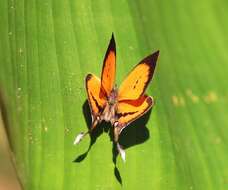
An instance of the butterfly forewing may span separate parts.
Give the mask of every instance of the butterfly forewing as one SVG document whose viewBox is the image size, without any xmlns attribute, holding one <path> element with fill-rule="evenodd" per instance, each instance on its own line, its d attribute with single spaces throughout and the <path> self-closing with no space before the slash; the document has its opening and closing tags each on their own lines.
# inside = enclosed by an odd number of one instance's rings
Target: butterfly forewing
<svg viewBox="0 0 228 190">
<path fill-rule="evenodd" d="M 112 37 L 109 44 L 104 60 L 101 77 L 102 88 L 103 87 L 105 91 L 107 96 L 109 96 L 114 86 L 115 80 L 116 62 L 116 50 L 114 37 L 112 35 Z"/>
<path fill-rule="evenodd" d="M 138 118 L 143 115 L 153 106 L 154 102 L 152 97 L 150 96 L 145 95 L 143 96 L 142 96 L 136 100 L 128 100 L 120 101 L 118 104 L 117 109 L 118 127 L 123 128 L 125 127 Z"/>
<path fill-rule="evenodd" d="M 106 104 L 106 99 L 104 91 L 101 86 L 101 83 L 99 78 L 92 74 L 88 74 L 86 77 L 86 87 L 88 98 L 88 100 L 90 107 L 93 118 L 102 112 L 104 108 L 105 102 Z"/>
<path fill-rule="evenodd" d="M 118 94 L 118 101 L 125 100 L 135 100 L 137 99 L 144 94 L 145 90 L 149 83 L 152 78 L 156 64 L 157 58 L 159 54 L 159 52 L 158 51 L 153 54 L 149 56 L 144 59 L 137 65 L 134 68 L 122 83 L 119 89 Z"/>
</svg>

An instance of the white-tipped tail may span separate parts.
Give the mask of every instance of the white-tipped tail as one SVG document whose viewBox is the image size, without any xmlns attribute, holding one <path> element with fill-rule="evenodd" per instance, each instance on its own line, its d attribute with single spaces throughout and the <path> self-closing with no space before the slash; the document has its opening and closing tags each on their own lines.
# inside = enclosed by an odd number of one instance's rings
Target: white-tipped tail
<svg viewBox="0 0 228 190">
<path fill-rule="evenodd" d="M 119 143 L 117 143 L 117 147 L 120 155 L 123 161 L 126 162 L 126 155 L 124 149 L 122 149 Z"/>
<path fill-rule="evenodd" d="M 76 137 L 74 141 L 74 145 L 78 144 L 82 139 L 84 137 L 84 133 L 82 132 L 80 133 L 76 136 Z"/>
</svg>

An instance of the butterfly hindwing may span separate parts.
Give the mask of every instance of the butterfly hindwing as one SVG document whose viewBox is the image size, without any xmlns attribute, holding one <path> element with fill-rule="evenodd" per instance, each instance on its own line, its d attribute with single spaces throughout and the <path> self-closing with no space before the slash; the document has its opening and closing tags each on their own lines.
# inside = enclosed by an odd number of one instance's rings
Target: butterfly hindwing
<svg viewBox="0 0 228 190">
<path fill-rule="evenodd" d="M 115 81 L 116 63 L 116 47 L 115 42 L 113 34 L 109 44 L 104 60 L 101 77 L 102 88 L 103 87 L 106 93 L 106 96 L 109 96 L 114 86 Z"/>
<path fill-rule="evenodd" d="M 90 108 L 93 118 L 100 114 L 103 110 L 106 102 L 106 99 L 105 94 L 101 86 L 101 83 L 99 78 L 92 74 L 88 74 L 86 77 L 86 87 L 88 99 L 89 104 Z"/>
<path fill-rule="evenodd" d="M 120 131 L 129 124 L 143 115 L 153 106 L 154 102 L 152 97 L 150 96 L 144 95 L 142 96 L 136 100 L 124 100 L 119 102 L 117 108 L 118 127 L 120 128 Z"/>
<path fill-rule="evenodd" d="M 151 55 L 142 60 L 138 65 L 137 64 L 122 83 L 119 89 L 118 94 L 118 101 L 125 100 L 135 100 L 137 99 L 144 94 L 145 90 L 149 83 L 152 78 L 155 68 L 157 59 L 159 54 L 159 50 Z"/>
</svg>

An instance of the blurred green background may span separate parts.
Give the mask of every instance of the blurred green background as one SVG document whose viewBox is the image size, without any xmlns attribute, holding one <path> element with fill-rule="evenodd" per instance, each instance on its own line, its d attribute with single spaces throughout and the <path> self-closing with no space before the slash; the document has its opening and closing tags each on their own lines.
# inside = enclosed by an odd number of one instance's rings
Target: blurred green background
<svg viewBox="0 0 228 190">
<path fill-rule="evenodd" d="M 189 1 L 175 0 L 171 1 L 165 0 L 138 1 L 122 0 L 112 1 L 98 0 L 94 1 L 86 0 L 0 0 L 0 79 L 1 109 L 4 113 L 5 127 L 13 153 L 13 160 L 6 152 L 3 166 L 9 164 L 8 170 L 1 165 L 0 171 L 3 175 L 15 165 L 16 171 L 12 178 L 12 183 L 19 176 L 21 186 L 27 190 L 91 189 L 100 190 L 124 189 L 189 190 L 223 190 L 228 189 L 228 108 L 228 84 L 227 80 L 228 68 L 228 2 L 224 0 L 195 0 Z M 119 85 L 131 68 L 146 56 L 159 49 L 160 55 L 153 80 L 146 92 L 156 98 L 156 104 L 152 112 L 132 126 L 125 130 L 122 139 L 127 139 L 132 142 L 130 147 L 126 149 L 126 164 L 117 156 L 116 169 L 113 162 L 112 143 L 107 133 L 101 134 L 85 158 L 80 162 L 72 162 L 86 151 L 90 142 L 90 138 L 84 139 L 79 146 L 73 146 L 73 141 L 76 134 L 87 129 L 86 120 L 83 113 L 83 105 L 86 99 L 84 84 L 84 77 L 89 72 L 100 75 L 104 55 L 113 31 L 117 45 L 117 84 Z M 0 124 L 2 137 L 4 127 Z M 146 123 L 146 127 L 140 126 Z"/>
</svg>

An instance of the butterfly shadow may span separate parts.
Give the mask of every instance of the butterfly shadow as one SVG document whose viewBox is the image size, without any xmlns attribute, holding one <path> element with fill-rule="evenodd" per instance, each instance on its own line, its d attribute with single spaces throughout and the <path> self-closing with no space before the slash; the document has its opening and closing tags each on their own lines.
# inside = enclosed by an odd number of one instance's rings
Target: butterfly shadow
<svg viewBox="0 0 228 190">
<path fill-rule="evenodd" d="M 97 139 L 103 132 L 107 132 L 109 129 L 105 122 L 101 122 L 98 126 L 93 129 L 91 133 L 89 133 L 90 137 L 90 143 L 88 149 L 82 154 L 77 157 L 73 162 L 79 163 L 80 162 L 84 160 L 87 156 L 92 147 L 95 143 Z M 84 103 L 82 108 L 84 116 L 87 125 L 88 131 L 90 128 L 92 123 L 91 119 L 91 115 L 90 108 L 88 102 L 88 100 L 87 99 Z"/>
<path fill-rule="evenodd" d="M 145 141 L 149 139 L 150 135 L 149 131 L 146 125 L 149 119 L 151 112 L 151 110 L 144 115 L 132 123 L 123 130 L 119 138 L 119 142 L 120 144 L 125 150 L 133 146 L 144 143 Z M 114 174 L 118 182 L 122 185 L 122 178 L 116 163 L 117 163 L 118 150 L 117 149 L 116 143 L 114 143 L 114 135 L 113 131 L 114 131 L 110 125 L 104 122 L 102 122 L 91 132 L 90 137 L 90 143 L 88 148 L 84 153 L 77 156 L 75 160 L 72 162 L 78 163 L 82 162 L 87 156 L 92 147 L 95 143 L 98 137 L 104 132 L 109 133 L 110 140 L 113 142 L 112 154 L 113 154 L 112 160 L 114 165 Z M 89 105 L 87 99 L 82 106 L 84 116 L 87 126 L 88 130 L 90 129 L 91 125 L 91 115 Z"/>
<path fill-rule="evenodd" d="M 149 119 L 152 109 L 149 111 L 144 115 L 132 123 L 123 130 L 120 135 L 119 140 L 120 145 L 126 150 L 127 149 L 133 146 L 144 143 L 145 141 L 149 139 L 150 135 L 148 128 L 147 129 L 146 125 Z M 114 139 L 114 135 L 113 130 L 110 130 L 110 139 L 112 140 L 113 144 L 112 152 L 113 154 L 114 174 L 119 183 L 122 185 L 122 178 L 116 163 L 117 163 L 118 150 L 116 144 L 113 140 Z"/>
</svg>

